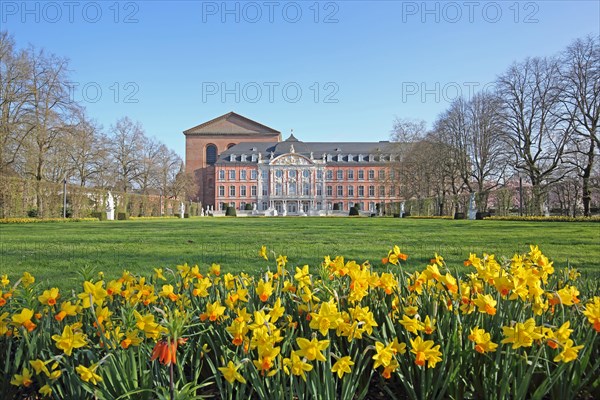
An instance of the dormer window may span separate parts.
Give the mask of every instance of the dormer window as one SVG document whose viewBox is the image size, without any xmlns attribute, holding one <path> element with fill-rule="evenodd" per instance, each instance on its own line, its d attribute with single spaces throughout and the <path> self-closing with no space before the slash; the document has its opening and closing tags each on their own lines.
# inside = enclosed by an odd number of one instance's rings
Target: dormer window
<svg viewBox="0 0 600 400">
<path fill-rule="evenodd" d="M 358 156 L 358 162 L 360 162 L 364 161 L 364 155 L 360 154 Z"/>
<path fill-rule="evenodd" d="M 251 161 L 253 162 L 257 162 L 257 156 L 256 154 L 252 154 L 251 157 Z"/>
<path fill-rule="evenodd" d="M 230 154 L 230 158 L 229 156 L 230 160 L 228 161 L 233 162 L 237 159 L 236 158 L 235 154 Z"/>
<path fill-rule="evenodd" d="M 340 162 L 343 160 L 343 156 L 340 154 L 338 154 L 337 157 L 337 161 Z"/>
<path fill-rule="evenodd" d="M 374 156 L 373 154 L 369 154 L 369 159 L 368 157 L 369 162 L 373 162 L 374 160 Z"/>
<path fill-rule="evenodd" d="M 241 162 L 246 162 L 246 154 L 242 154 L 241 157 Z"/>
<path fill-rule="evenodd" d="M 333 161 L 333 156 L 331 154 L 327 154 L 327 161 L 329 162 Z"/>
</svg>

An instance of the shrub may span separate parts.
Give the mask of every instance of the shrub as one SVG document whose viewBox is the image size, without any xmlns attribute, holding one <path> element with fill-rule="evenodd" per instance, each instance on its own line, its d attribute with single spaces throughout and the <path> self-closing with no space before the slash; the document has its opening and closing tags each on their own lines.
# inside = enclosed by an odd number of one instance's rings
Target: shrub
<svg viewBox="0 0 600 400">
<path fill-rule="evenodd" d="M 250 203 L 249 203 L 245 205 L 245 210 L 252 210 L 253 208 L 252 204 Z"/>
<path fill-rule="evenodd" d="M 118 212 L 117 215 L 117 220 L 125 220 L 129 219 L 129 217 L 128 213 L 122 212 Z"/>
<path fill-rule="evenodd" d="M 338 211 L 340 209 L 339 204 L 340 203 L 334 203 L 333 205 L 333 209 L 334 211 Z"/>
<path fill-rule="evenodd" d="M 349 211 L 349 216 L 356 216 L 360 215 L 360 214 L 357 208 L 355 207 L 351 207 Z"/>
<path fill-rule="evenodd" d="M 226 209 L 225 217 L 226 216 L 236 217 L 237 215 L 235 207 L 229 206 Z"/>
<path fill-rule="evenodd" d="M 37 208 L 33 208 L 29 210 L 28 209 L 27 216 L 30 218 L 37 218 L 39 215 L 38 209 Z"/>
<path fill-rule="evenodd" d="M 91 215 L 92 218 L 96 218 L 100 221 L 103 221 L 107 219 L 106 216 L 106 212 L 92 212 Z"/>
<path fill-rule="evenodd" d="M 555 216 L 548 217 L 542 216 L 492 216 L 484 218 L 487 220 L 517 221 L 544 222 L 600 222 L 600 216 L 584 217 L 577 217 Z"/>
<path fill-rule="evenodd" d="M 184 218 L 189 218 L 189 213 L 184 213 Z"/>
<path fill-rule="evenodd" d="M 454 219 L 465 219 L 465 213 L 458 212 L 454 214 Z"/>
<path fill-rule="evenodd" d="M 477 212 L 476 214 L 476 218 L 477 220 L 481 220 L 485 218 L 489 218 L 491 215 L 491 213 L 489 212 Z"/>
</svg>

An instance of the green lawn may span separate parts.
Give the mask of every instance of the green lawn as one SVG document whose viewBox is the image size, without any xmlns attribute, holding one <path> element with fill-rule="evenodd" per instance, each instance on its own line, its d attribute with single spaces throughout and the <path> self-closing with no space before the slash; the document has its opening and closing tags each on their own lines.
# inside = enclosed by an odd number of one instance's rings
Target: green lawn
<svg viewBox="0 0 600 400">
<path fill-rule="evenodd" d="M 220 263 L 224 272 L 243 272 L 256 273 L 275 263 L 258 258 L 257 252 L 262 244 L 277 253 L 287 255 L 292 266 L 307 264 L 315 265 L 321 262 L 324 255 L 340 255 L 359 261 L 370 260 L 376 267 L 394 244 L 398 244 L 409 257 L 407 269 L 423 268 L 436 251 L 444 256 L 448 265 L 464 271 L 463 262 L 472 251 L 480 254 L 484 251 L 510 257 L 515 252 L 528 252 L 528 244 L 534 243 L 561 268 L 569 263 L 594 279 L 600 277 L 600 223 L 423 220 L 375 218 L 196 218 L 183 220 L 174 219 L 135 221 L 120 221 L 0 225 L 0 274 L 8 274 L 13 281 L 25 271 L 33 273 L 39 281 L 64 288 L 71 288 L 80 282 L 79 270 L 86 265 L 105 272 L 107 279 L 116 278 L 124 268 L 136 273 L 150 273 L 152 267 L 172 268 L 181 263 L 199 264 L 204 271 L 213 262 Z"/>
</svg>

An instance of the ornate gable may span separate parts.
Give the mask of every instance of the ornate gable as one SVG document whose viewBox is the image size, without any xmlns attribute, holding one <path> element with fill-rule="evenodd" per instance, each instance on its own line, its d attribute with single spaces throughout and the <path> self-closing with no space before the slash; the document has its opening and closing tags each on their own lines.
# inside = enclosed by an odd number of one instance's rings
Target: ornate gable
<svg viewBox="0 0 600 400">
<path fill-rule="evenodd" d="M 288 153 L 279 156 L 273 159 L 270 163 L 270 165 L 311 165 L 314 163 L 310 159 L 302 155 L 294 153 Z"/>
</svg>

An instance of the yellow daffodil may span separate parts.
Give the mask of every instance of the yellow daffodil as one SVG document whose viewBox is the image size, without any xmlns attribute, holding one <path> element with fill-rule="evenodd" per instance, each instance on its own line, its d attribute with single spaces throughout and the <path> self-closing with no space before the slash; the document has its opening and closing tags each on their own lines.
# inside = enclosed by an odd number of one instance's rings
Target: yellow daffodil
<svg viewBox="0 0 600 400">
<path fill-rule="evenodd" d="M 305 372 L 311 371 L 313 368 L 313 366 L 301 359 L 296 351 L 292 351 L 290 358 L 286 358 L 283 360 L 284 370 L 287 374 L 292 374 L 296 376 L 300 376 L 306 382 L 306 377 Z"/>
<path fill-rule="evenodd" d="M 49 290 L 45 290 L 42 295 L 38 296 L 38 299 L 41 304 L 50 306 L 54 306 L 56 303 L 58 298 L 60 297 L 58 288 L 53 288 Z"/>
<path fill-rule="evenodd" d="M 483 329 L 481 329 L 476 326 L 470 332 L 468 339 L 475 343 L 475 350 L 480 353 L 483 354 L 487 352 L 493 352 L 497 350 L 498 344 L 491 342 L 491 335 Z"/>
<path fill-rule="evenodd" d="M 491 295 L 487 294 L 488 295 L 477 294 L 477 299 L 473 300 L 474 304 L 479 308 L 479 312 L 488 314 L 492 316 L 496 314 L 496 307 L 497 301 L 493 299 Z"/>
<path fill-rule="evenodd" d="M 594 296 L 592 300 L 586 304 L 585 308 L 582 315 L 586 316 L 590 324 L 592 324 L 595 330 L 600 333 L 600 296 Z"/>
<path fill-rule="evenodd" d="M 236 380 L 245 385 L 246 381 L 243 377 L 238 371 L 242 364 L 236 366 L 232 361 L 229 361 L 226 367 L 220 367 L 218 368 L 221 372 L 226 380 L 232 385 Z"/>
<path fill-rule="evenodd" d="M 35 281 L 35 277 L 33 276 L 28 272 L 24 272 L 22 276 L 21 281 L 26 288 L 32 285 Z"/>
<path fill-rule="evenodd" d="M 584 347 L 583 345 L 573 346 L 574 342 L 569 339 L 563 345 L 562 351 L 554 358 L 553 362 L 562 362 L 567 363 L 576 360 L 578 355 L 578 351 Z"/>
<path fill-rule="evenodd" d="M 334 299 L 332 298 L 327 302 L 321 303 L 318 313 L 311 313 L 311 320 L 309 325 L 311 329 L 318 330 L 325 337 L 330 329 L 336 329 L 342 321 L 341 314 L 338 309 Z"/>
<path fill-rule="evenodd" d="M 47 384 L 46 384 L 42 386 L 39 391 L 40 394 L 46 397 L 51 397 L 52 393 L 52 388 Z"/>
<path fill-rule="evenodd" d="M 380 366 L 383 366 L 384 368 L 390 364 L 395 353 L 395 351 L 391 344 L 386 345 L 379 341 L 375 343 L 375 350 L 376 354 L 371 358 L 375 361 L 373 366 L 374 370 Z"/>
<path fill-rule="evenodd" d="M 522 347 L 531 347 L 534 340 L 542 339 L 542 334 L 537 332 L 536 331 L 535 320 L 531 318 L 522 323 L 518 322 L 513 327 L 502 327 L 505 338 L 500 342 L 504 344 L 512 343 L 512 348 L 515 349 Z"/>
<path fill-rule="evenodd" d="M 75 368 L 81 379 L 86 382 L 90 382 L 95 385 L 103 381 L 102 377 L 96 373 L 98 366 L 97 362 L 89 367 L 82 366 L 84 365 L 79 365 Z"/>
<path fill-rule="evenodd" d="M 17 324 L 26 328 L 30 332 L 35 329 L 37 325 L 31 321 L 34 315 L 33 309 L 23 308 L 20 313 L 12 316 L 12 321 Z"/>
<path fill-rule="evenodd" d="M 339 379 L 342 379 L 344 374 L 347 373 L 351 373 L 351 367 L 355 363 L 352 361 L 350 356 L 345 356 L 340 358 L 334 363 L 334 364 L 331 369 L 332 373 L 337 373 Z"/>
<path fill-rule="evenodd" d="M 261 246 L 261 248 L 258 253 L 259 257 L 261 257 L 268 261 L 267 249 L 266 246 Z"/>
<path fill-rule="evenodd" d="M 427 360 L 427 368 L 434 368 L 437 362 L 441 361 L 441 357 L 442 353 L 439 351 L 440 345 L 435 345 L 434 347 L 434 342 L 430 340 L 423 341 L 421 337 L 417 336 L 414 340 L 412 338 L 410 341 L 412 347 L 411 352 L 416 355 L 415 364 L 419 366 L 423 366 Z"/>
<path fill-rule="evenodd" d="M 310 341 L 305 338 L 297 338 L 296 341 L 300 349 L 297 352 L 299 356 L 306 357 L 307 360 L 311 361 L 315 360 L 320 361 L 326 361 L 325 356 L 320 352 L 325 349 L 329 346 L 330 340 L 320 340 L 320 341 L 313 337 Z"/>
<path fill-rule="evenodd" d="M 28 387 L 33 383 L 32 379 L 32 375 L 28 368 L 24 367 L 22 371 L 22 374 L 15 374 L 13 378 L 14 379 L 11 379 L 10 383 L 15 386 L 21 386 Z"/>
<path fill-rule="evenodd" d="M 80 348 L 86 346 L 87 342 L 86 335 L 69 325 L 68 325 L 63 328 L 63 335 L 53 335 L 52 338 L 56 343 L 56 347 L 62 350 L 66 355 L 70 356 L 74 348 Z"/>
</svg>

